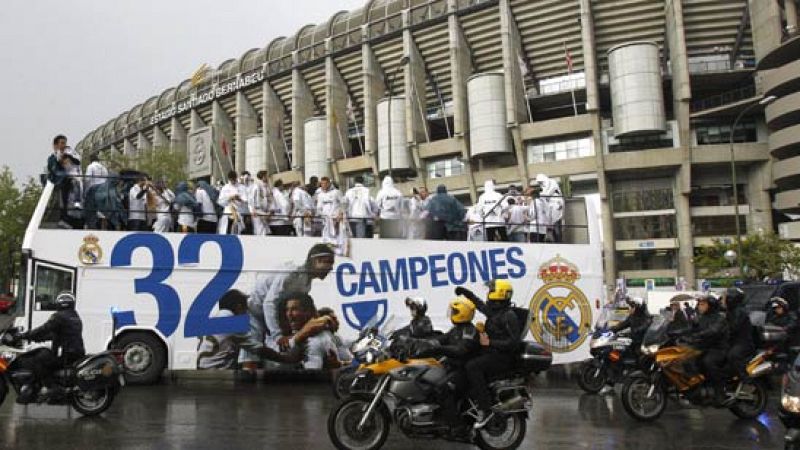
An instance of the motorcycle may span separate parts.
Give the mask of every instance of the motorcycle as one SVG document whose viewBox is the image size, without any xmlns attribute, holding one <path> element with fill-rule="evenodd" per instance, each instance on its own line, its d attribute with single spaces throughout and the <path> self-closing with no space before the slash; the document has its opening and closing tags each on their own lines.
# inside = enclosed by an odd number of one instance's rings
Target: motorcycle
<svg viewBox="0 0 800 450">
<path fill-rule="evenodd" d="M 595 328 L 590 340 L 590 353 L 592 357 L 582 362 L 579 371 L 578 383 L 582 390 L 591 394 L 599 393 L 605 386 L 613 386 L 617 383 L 621 382 L 626 374 L 638 367 L 637 357 L 632 346 L 632 339 L 622 333 L 618 334 L 608 330 L 609 311 L 604 309 L 597 321 Z"/>
<path fill-rule="evenodd" d="M 503 406 L 481 430 L 474 430 L 473 426 L 478 417 L 478 408 L 474 402 L 458 394 L 458 371 L 448 370 L 448 358 L 404 359 L 407 351 L 402 344 L 391 342 L 377 350 L 377 360 L 358 371 L 350 391 L 351 395 L 331 411 L 328 421 L 329 436 L 338 450 L 377 450 L 383 446 L 393 423 L 406 435 L 412 438 L 439 439 L 474 444 L 480 448 L 489 450 L 518 448 L 525 436 L 527 419 L 532 406 L 530 394 L 526 379 L 529 374 L 547 370 L 552 363 L 552 354 L 539 345 L 531 342 L 523 342 L 514 368 L 508 373 L 489 380 L 489 389 L 494 403 Z M 449 400 L 453 409 L 449 410 L 445 405 Z"/>
<path fill-rule="evenodd" d="M 800 450 L 800 357 L 798 357 L 791 366 L 787 373 L 783 377 L 781 401 L 779 412 L 779 417 L 786 430 L 785 439 L 785 450 Z"/>
<path fill-rule="evenodd" d="M 13 388 L 17 396 L 17 402 L 21 404 L 44 403 L 55 405 L 69 405 L 83 416 L 94 416 L 100 414 L 109 408 L 124 382 L 122 361 L 123 353 L 115 351 L 108 351 L 93 355 L 88 355 L 74 364 L 56 371 L 53 376 L 53 381 L 56 387 L 55 392 L 45 398 L 40 394 L 22 396 L 31 399 L 27 401 L 21 401 L 21 395 L 28 389 L 38 389 L 37 382 L 32 371 L 23 368 L 25 360 L 32 358 L 37 352 L 46 351 L 42 346 L 29 345 L 25 346 L 21 336 L 21 328 L 7 328 L 0 333 L 0 406 L 9 392 L 9 385 Z"/>
<path fill-rule="evenodd" d="M 389 342 L 389 329 L 394 317 L 390 316 L 389 318 L 381 328 L 377 327 L 378 316 L 376 315 L 363 327 L 357 340 L 351 344 L 350 349 L 353 359 L 350 365 L 341 368 L 335 373 L 332 384 L 334 396 L 338 401 L 350 395 L 350 388 L 355 378 L 356 373 L 360 368 L 373 363 L 381 353 L 381 349 Z"/>
<path fill-rule="evenodd" d="M 681 339 L 682 332 L 669 330 L 672 314 L 666 311 L 655 317 L 643 340 L 642 353 L 648 360 L 643 369 L 635 371 L 627 376 L 623 385 L 621 399 L 625 411 L 634 418 L 641 421 L 654 421 L 665 411 L 669 398 L 673 397 L 681 403 L 688 403 L 704 407 L 712 404 L 714 395 L 712 387 L 708 385 L 703 375 L 696 370 L 695 362 L 703 353 Z M 749 419 L 757 417 L 764 411 L 767 401 L 767 392 L 761 378 L 772 372 L 755 367 L 742 377 L 734 376 L 727 380 L 724 387 L 726 395 L 732 403 L 727 407 L 736 417 Z M 763 337 L 766 342 L 774 337 L 765 332 Z"/>
</svg>

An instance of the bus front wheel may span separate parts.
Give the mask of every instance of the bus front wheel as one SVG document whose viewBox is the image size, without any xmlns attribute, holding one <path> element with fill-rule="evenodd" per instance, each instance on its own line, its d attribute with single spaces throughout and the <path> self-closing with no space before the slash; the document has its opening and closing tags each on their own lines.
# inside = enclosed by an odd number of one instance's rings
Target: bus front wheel
<svg viewBox="0 0 800 450">
<path fill-rule="evenodd" d="M 159 380 L 166 366 L 167 356 L 162 342 L 150 333 L 132 332 L 119 337 L 115 342 L 114 347 L 123 351 L 124 357 L 125 380 L 128 385 L 146 385 L 153 384 Z"/>
</svg>

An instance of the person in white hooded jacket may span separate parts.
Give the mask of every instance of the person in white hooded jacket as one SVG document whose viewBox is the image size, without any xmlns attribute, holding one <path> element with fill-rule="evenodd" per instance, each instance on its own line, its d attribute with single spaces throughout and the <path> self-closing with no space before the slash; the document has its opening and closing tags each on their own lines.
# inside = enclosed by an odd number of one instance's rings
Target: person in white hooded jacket
<svg viewBox="0 0 800 450">
<path fill-rule="evenodd" d="M 487 180 L 484 185 L 484 191 L 480 196 L 476 205 L 476 212 L 481 216 L 485 229 L 485 241 L 508 241 L 505 219 L 506 207 L 502 201 L 503 195 L 496 191 L 493 180 Z"/>
<path fill-rule="evenodd" d="M 355 177 L 355 185 L 346 191 L 344 199 L 347 218 L 350 224 L 350 228 L 355 238 L 363 238 L 367 237 L 372 238 L 372 228 L 374 212 L 376 208 L 374 200 L 371 198 L 369 189 L 363 185 L 364 179 L 360 175 Z"/>
<path fill-rule="evenodd" d="M 402 193 L 395 187 L 391 176 L 386 176 L 383 180 L 382 187 L 376 195 L 375 202 L 379 211 L 380 225 L 380 238 L 403 238 L 404 225 L 404 198 Z"/>
<path fill-rule="evenodd" d="M 547 208 L 546 231 L 547 235 L 555 242 L 561 242 L 562 238 L 561 225 L 564 213 L 565 201 L 559 185 L 557 181 L 542 174 L 536 175 L 536 182 L 541 189 L 540 196 Z"/>
</svg>

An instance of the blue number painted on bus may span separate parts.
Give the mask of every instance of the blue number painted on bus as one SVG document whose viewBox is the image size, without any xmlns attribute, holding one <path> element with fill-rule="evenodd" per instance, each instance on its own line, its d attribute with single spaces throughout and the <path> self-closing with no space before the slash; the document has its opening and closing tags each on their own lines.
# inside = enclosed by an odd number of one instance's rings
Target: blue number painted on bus
<svg viewBox="0 0 800 450">
<path fill-rule="evenodd" d="M 186 235 L 179 248 L 178 257 L 178 265 L 199 263 L 201 247 L 207 243 L 216 243 L 220 248 L 222 264 L 219 270 L 198 295 L 187 312 L 184 329 L 184 337 L 210 336 L 215 334 L 242 333 L 247 331 L 249 327 L 248 315 L 239 315 L 230 317 L 210 318 L 211 312 L 222 296 L 231 288 L 238 278 L 241 272 L 243 264 L 243 249 L 240 241 L 237 237 L 228 235 L 198 235 Z"/>
<path fill-rule="evenodd" d="M 174 266 L 174 254 L 170 242 L 162 236 L 157 234 L 133 234 L 125 237 L 116 244 L 112 252 L 110 262 L 110 267 L 131 267 L 133 251 L 139 248 L 147 248 L 151 254 L 153 261 L 151 272 L 147 277 L 136 279 L 134 283 L 134 292 L 150 294 L 156 300 L 158 312 L 156 327 L 163 335 L 169 337 L 175 332 L 179 325 L 181 313 L 181 303 L 177 292 L 170 285 L 163 283 L 172 273 Z M 123 311 L 118 316 L 118 327 L 137 325 L 134 311 Z"/>
</svg>

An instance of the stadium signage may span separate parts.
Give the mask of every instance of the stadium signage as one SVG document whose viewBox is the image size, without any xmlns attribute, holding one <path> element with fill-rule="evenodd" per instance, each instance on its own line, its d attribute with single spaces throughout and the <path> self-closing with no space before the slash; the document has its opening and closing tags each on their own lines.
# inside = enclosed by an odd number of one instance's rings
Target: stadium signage
<svg viewBox="0 0 800 450">
<path fill-rule="evenodd" d="M 151 117 L 149 121 L 150 125 L 154 125 L 191 109 L 211 102 L 217 98 L 223 97 L 261 82 L 265 79 L 265 73 L 261 68 L 244 75 L 240 74 L 235 77 L 222 82 L 202 91 L 191 93 L 190 97 L 175 103 L 163 110 L 157 110 Z"/>
</svg>

